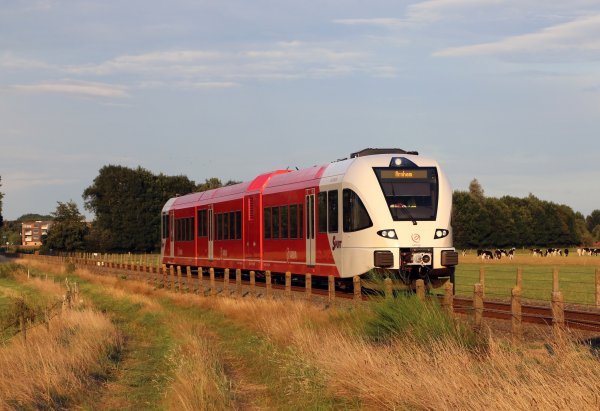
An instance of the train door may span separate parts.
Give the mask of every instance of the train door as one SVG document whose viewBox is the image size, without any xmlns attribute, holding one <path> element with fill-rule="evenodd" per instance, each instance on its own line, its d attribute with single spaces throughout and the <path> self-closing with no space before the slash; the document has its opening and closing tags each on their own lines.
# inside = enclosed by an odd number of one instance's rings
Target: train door
<svg viewBox="0 0 600 411">
<path fill-rule="evenodd" d="M 212 261 L 214 257 L 214 227 L 213 210 L 213 206 L 209 204 L 208 211 L 208 257 L 209 261 Z"/>
<path fill-rule="evenodd" d="M 246 259 L 256 260 L 261 258 L 262 225 L 261 218 L 262 212 L 259 194 L 251 194 L 245 198 L 246 204 L 245 212 L 247 217 L 244 220 L 245 227 L 244 234 L 244 242 L 245 246 L 244 251 L 244 255 Z"/>
<path fill-rule="evenodd" d="M 316 262 L 316 253 L 315 230 L 315 189 L 307 189 L 305 198 L 306 210 L 305 214 L 306 218 L 305 230 L 306 234 L 306 266 L 314 266 Z"/>
<path fill-rule="evenodd" d="M 170 230 L 169 236 L 170 238 L 170 257 L 174 259 L 174 252 L 175 232 L 175 218 L 174 211 L 170 211 L 169 214 L 170 224 L 169 222 Z"/>
<path fill-rule="evenodd" d="M 167 252 L 170 256 L 170 250 L 169 252 L 167 248 L 168 242 L 167 244 L 168 232 L 168 218 L 169 220 L 168 213 L 163 212 L 161 215 L 161 255 L 163 258 L 167 256 Z"/>
</svg>

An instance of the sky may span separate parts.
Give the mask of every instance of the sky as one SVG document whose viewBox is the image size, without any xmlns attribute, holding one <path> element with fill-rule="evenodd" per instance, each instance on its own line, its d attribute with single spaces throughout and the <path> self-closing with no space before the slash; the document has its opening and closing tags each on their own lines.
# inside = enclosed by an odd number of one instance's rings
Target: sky
<svg viewBox="0 0 600 411">
<path fill-rule="evenodd" d="M 4 219 L 11 220 L 27 213 L 47 214 L 55 210 L 58 202 L 75 201 L 84 213 L 82 194 L 105 165 L 141 166 L 156 174 L 185 175 L 199 183 L 211 177 L 246 181 L 265 171 L 329 163 L 366 147 L 404 148 L 438 160 L 455 190 L 467 190 L 470 181 L 477 177 L 487 196 L 529 196 L 568 205 L 587 216 L 600 205 L 600 0 L 487 0 L 365 1 L 169 0 L 0 0 L 0 171 Z"/>
</svg>

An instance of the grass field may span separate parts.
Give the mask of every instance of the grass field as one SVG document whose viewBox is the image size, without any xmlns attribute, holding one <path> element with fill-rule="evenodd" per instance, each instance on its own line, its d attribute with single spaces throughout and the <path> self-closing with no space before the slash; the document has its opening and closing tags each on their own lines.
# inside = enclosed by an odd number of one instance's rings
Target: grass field
<svg viewBox="0 0 600 411">
<path fill-rule="evenodd" d="M 67 361 L 61 353 L 42 346 L 34 349 L 42 354 L 43 361 L 27 352 L 18 338 L 0 347 L 0 357 L 9 362 L 19 352 L 23 359 L 19 367 L 41 372 L 26 378 L 34 388 L 29 391 L 14 391 L 14 387 L 25 387 L 23 374 L 14 370 L 0 376 L 0 409 L 125 409 L 192 410 L 267 409 L 271 410 L 398 409 L 423 410 L 486 409 L 507 410 L 564 409 L 597 410 L 600 405 L 600 369 L 598 361 L 588 347 L 571 343 L 568 338 L 529 342 L 520 347 L 512 347 L 508 341 L 482 333 L 474 334 L 462 319 L 452 318 L 427 303 L 404 301 L 402 306 L 391 300 L 338 308 L 296 301 L 253 299 L 210 298 L 170 292 L 138 282 L 94 275 L 83 269 L 67 272 L 65 267 L 28 261 L 27 265 L 35 276 L 44 277 L 47 272 L 56 282 L 27 277 L 23 269 L 6 279 L 0 294 L 10 301 L 12 290 L 35 290 L 34 295 L 53 297 L 61 292 L 60 285 L 67 274 L 81 284 L 82 303 L 72 320 L 51 327 L 58 334 L 59 348 L 81 352 L 76 347 L 95 347 L 66 369 L 54 365 L 53 357 L 61 364 Z M 86 329 L 78 316 L 79 311 L 94 313 L 93 327 Z M 38 330 L 40 341 L 48 341 L 48 333 L 42 327 Z"/>
<path fill-rule="evenodd" d="M 485 292 L 486 296 L 497 298 L 510 298 L 512 288 L 516 282 L 518 268 L 523 269 L 522 281 L 523 299 L 550 301 L 551 297 L 554 269 L 559 270 L 559 285 L 566 303 L 595 305 L 596 287 L 596 271 L 600 269 L 600 257 L 586 256 L 580 257 L 573 253 L 568 257 L 533 257 L 528 254 L 517 253 L 514 259 L 503 258 L 499 260 L 482 260 L 473 255 L 460 256 L 460 262 L 456 274 L 456 294 L 461 295 L 472 295 L 474 284 L 479 282 L 480 268 L 485 269 Z"/>
</svg>

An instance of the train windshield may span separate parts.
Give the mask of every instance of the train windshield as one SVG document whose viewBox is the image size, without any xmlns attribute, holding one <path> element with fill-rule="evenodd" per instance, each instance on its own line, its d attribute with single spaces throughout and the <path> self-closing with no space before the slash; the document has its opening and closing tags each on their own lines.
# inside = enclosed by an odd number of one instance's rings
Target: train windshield
<svg viewBox="0 0 600 411">
<path fill-rule="evenodd" d="M 374 168 L 375 173 L 380 184 L 392 217 L 394 221 L 402 221 L 435 220 L 437 211 L 438 195 L 438 180 L 437 171 L 435 167 L 429 168 Z"/>
</svg>

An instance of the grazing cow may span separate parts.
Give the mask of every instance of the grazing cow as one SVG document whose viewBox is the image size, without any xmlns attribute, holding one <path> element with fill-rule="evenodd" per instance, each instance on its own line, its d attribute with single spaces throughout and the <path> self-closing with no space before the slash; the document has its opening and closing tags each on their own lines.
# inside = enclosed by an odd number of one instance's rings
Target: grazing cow
<svg viewBox="0 0 600 411">
<path fill-rule="evenodd" d="M 514 258 L 514 254 L 516 250 L 516 248 L 514 247 L 512 248 L 508 251 L 508 256 L 511 261 Z"/>
<path fill-rule="evenodd" d="M 493 259 L 494 257 L 492 251 L 480 249 L 478 249 L 477 252 L 477 256 L 482 258 L 482 260 L 487 259 Z"/>
<path fill-rule="evenodd" d="M 564 251 L 564 256 L 567 257 L 568 257 L 569 253 L 569 249 L 567 248 L 565 248 Z"/>
<path fill-rule="evenodd" d="M 537 248 L 533 248 L 535 249 L 530 249 L 531 252 L 534 257 L 540 256 L 544 256 L 544 255 L 541 249 Z"/>
</svg>

